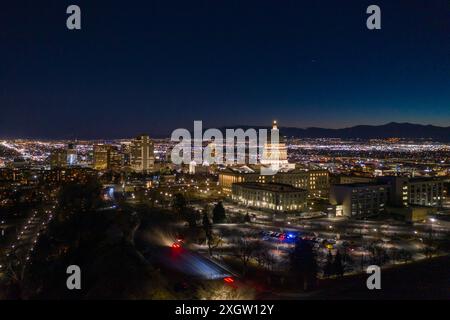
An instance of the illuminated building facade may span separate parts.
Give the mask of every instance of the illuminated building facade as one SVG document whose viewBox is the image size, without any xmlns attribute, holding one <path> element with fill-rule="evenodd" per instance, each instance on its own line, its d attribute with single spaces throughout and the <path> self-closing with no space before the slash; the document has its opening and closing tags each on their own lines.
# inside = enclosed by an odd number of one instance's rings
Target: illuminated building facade
<svg viewBox="0 0 450 320">
<path fill-rule="evenodd" d="M 438 178 L 434 179 L 426 178 L 411 178 L 408 182 L 408 204 L 415 205 L 427 206 L 436 207 L 442 207 L 445 202 L 446 196 L 446 191 L 444 187 L 444 181 Z"/>
<path fill-rule="evenodd" d="M 108 159 L 109 149 L 110 149 L 108 145 L 94 145 L 93 150 L 93 168 L 96 170 L 107 170 L 108 168 Z"/>
<path fill-rule="evenodd" d="M 282 142 L 281 137 L 280 137 L 278 142 L 270 141 L 264 144 L 263 154 L 260 163 L 264 165 L 277 166 L 288 166 L 288 157 L 286 144 Z M 273 121 L 272 131 L 277 132 L 279 137 L 279 130 L 277 126 L 277 121 Z"/>
<path fill-rule="evenodd" d="M 388 203 L 388 192 L 389 186 L 385 184 L 371 183 L 357 183 L 351 184 L 332 185 L 330 189 L 330 204 L 341 207 L 341 212 L 336 211 L 336 216 L 356 217 L 376 215 L 385 212 L 387 201 Z"/>
<path fill-rule="evenodd" d="M 77 152 L 76 148 L 74 144 L 69 144 L 67 150 L 67 165 L 69 166 L 73 166 L 77 164 Z"/>
<path fill-rule="evenodd" d="M 154 164 L 155 160 L 154 155 L 154 146 L 151 140 L 148 135 L 142 135 L 135 138 L 132 142 L 130 155 L 131 167 L 133 171 L 141 173 L 146 173 L 151 172 L 154 168 Z"/>
<path fill-rule="evenodd" d="M 115 171 L 119 171 L 123 169 L 124 167 L 124 156 L 122 152 L 120 151 L 118 147 L 114 146 L 110 146 L 108 156 L 108 169 Z"/>
<path fill-rule="evenodd" d="M 296 188 L 290 185 L 275 183 L 251 183 L 236 183 L 232 185 L 232 200 L 249 207 L 278 212 L 302 212 L 307 210 L 307 190 Z"/>
<path fill-rule="evenodd" d="M 55 168 L 63 168 L 67 166 L 67 150 L 63 149 L 56 149 L 51 152 L 50 159 L 50 166 L 52 169 Z"/>
<path fill-rule="evenodd" d="M 230 194 L 234 183 L 250 182 L 267 183 L 277 183 L 286 184 L 298 188 L 306 189 L 310 198 L 325 198 L 328 196 L 329 184 L 329 171 L 320 169 L 316 170 L 302 170 L 296 169 L 280 171 L 273 175 L 261 175 L 258 171 L 247 166 L 241 167 L 229 167 L 219 173 L 219 185 L 224 193 Z"/>
<path fill-rule="evenodd" d="M 417 178 L 412 178 L 392 176 L 378 178 L 379 180 L 387 183 L 390 187 L 390 201 L 393 205 L 400 206 L 417 205 L 435 207 L 442 207 L 446 200 L 446 191 L 444 185 L 444 179 L 440 178 L 429 178 L 425 177 Z"/>
</svg>

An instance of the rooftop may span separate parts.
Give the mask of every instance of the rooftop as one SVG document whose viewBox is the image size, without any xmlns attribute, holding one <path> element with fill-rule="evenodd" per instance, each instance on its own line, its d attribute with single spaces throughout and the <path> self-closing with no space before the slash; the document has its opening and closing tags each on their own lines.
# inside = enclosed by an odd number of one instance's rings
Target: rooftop
<svg viewBox="0 0 450 320">
<path fill-rule="evenodd" d="M 228 167 L 222 172 L 226 172 L 240 174 L 260 174 L 260 171 L 261 167 L 268 167 L 260 164 L 256 165 L 253 165 L 249 164 L 251 165 L 247 165 L 237 166 Z M 304 169 L 296 168 L 282 167 L 278 170 L 277 174 L 292 173 L 296 173 L 317 172 L 325 172 L 328 170 L 324 169 Z"/>
<path fill-rule="evenodd" d="M 236 185 L 251 189 L 266 190 L 266 191 L 279 192 L 306 192 L 306 190 L 305 189 L 297 188 L 287 184 L 275 183 L 265 183 L 247 182 L 244 182 L 240 183 L 236 183 L 232 185 Z"/>
<path fill-rule="evenodd" d="M 386 187 L 389 185 L 382 183 L 372 182 L 368 182 L 366 183 L 358 183 L 340 184 L 334 184 L 333 187 L 337 187 L 352 188 L 356 188 L 375 187 Z"/>
</svg>

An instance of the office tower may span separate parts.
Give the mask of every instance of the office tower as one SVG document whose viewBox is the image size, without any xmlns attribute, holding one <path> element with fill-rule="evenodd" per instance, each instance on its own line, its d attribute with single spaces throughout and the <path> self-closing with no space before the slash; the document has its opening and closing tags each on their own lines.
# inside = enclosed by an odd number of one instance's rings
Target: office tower
<svg viewBox="0 0 450 320">
<path fill-rule="evenodd" d="M 445 201 L 446 197 L 446 191 L 444 187 L 444 183 L 443 179 L 436 178 L 432 179 L 428 178 L 411 178 L 408 183 L 409 194 L 408 195 L 409 200 L 409 204 L 413 205 L 417 205 L 437 207 L 442 207 Z"/>
<path fill-rule="evenodd" d="M 356 183 L 350 184 L 332 185 L 330 191 L 330 203 L 337 206 L 342 206 L 342 211 L 336 214 L 341 215 L 348 217 L 356 217 L 373 216 L 385 212 L 388 199 L 389 186 L 387 184 L 373 183 Z"/>
<path fill-rule="evenodd" d="M 390 185 L 390 202 L 396 206 L 402 206 L 415 205 L 435 207 L 442 207 L 446 198 L 446 191 L 444 187 L 444 179 L 440 178 L 429 178 L 425 177 L 415 178 L 399 177 L 395 176 L 379 177 L 378 180 Z"/>
<path fill-rule="evenodd" d="M 125 143 L 124 142 L 121 146 L 121 152 L 123 159 L 123 166 L 128 168 L 131 167 L 131 144 Z"/>
<path fill-rule="evenodd" d="M 108 169 L 108 160 L 109 146 L 105 145 L 94 145 L 93 150 L 93 168 L 97 170 L 104 170 Z"/>
<path fill-rule="evenodd" d="M 152 171 L 154 167 L 154 148 L 153 143 L 150 139 L 148 135 L 141 135 L 133 139 L 131 147 L 131 169 L 136 172 L 143 173 L 147 173 Z"/>
<path fill-rule="evenodd" d="M 63 149 L 56 149 L 51 152 L 50 159 L 50 165 L 52 169 L 55 168 L 63 168 L 67 166 L 67 150 Z"/>
<path fill-rule="evenodd" d="M 68 166 L 72 166 L 77 164 L 77 151 L 74 144 L 68 144 L 67 153 L 67 164 Z"/>
<path fill-rule="evenodd" d="M 116 146 L 110 146 L 108 150 L 108 162 L 107 166 L 109 170 L 119 171 L 123 168 L 124 164 L 124 156 Z"/>
</svg>

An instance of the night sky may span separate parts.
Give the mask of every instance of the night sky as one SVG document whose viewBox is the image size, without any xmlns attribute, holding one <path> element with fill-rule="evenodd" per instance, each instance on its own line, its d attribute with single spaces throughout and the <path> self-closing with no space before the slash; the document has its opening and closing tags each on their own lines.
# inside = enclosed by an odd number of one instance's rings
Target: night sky
<svg viewBox="0 0 450 320">
<path fill-rule="evenodd" d="M 205 126 L 250 125 L 269 125 L 272 119 L 278 119 L 282 126 L 337 128 L 361 124 L 382 124 L 393 121 L 450 126 L 450 0 L 370 0 L 256 0 L 147 0 L 143 1 L 59 0 L 7 0 L 0 3 L 0 137 L 61 138 L 104 138 L 131 137 L 143 132 L 160 135 L 179 127 L 193 128 L 193 120 L 203 120 Z M 69 31 L 66 27 L 66 7 L 71 4 L 80 5 L 82 12 L 82 31 Z M 371 4 L 380 5 L 382 12 L 382 30 L 371 31 L 366 28 L 366 7 Z"/>
</svg>

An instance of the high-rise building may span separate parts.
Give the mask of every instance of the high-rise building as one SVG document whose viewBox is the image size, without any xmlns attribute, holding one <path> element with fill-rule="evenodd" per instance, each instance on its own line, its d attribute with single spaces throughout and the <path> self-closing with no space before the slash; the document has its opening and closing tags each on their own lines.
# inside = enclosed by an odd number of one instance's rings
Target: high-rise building
<svg viewBox="0 0 450 320">
<path fill-rule="evenodd" d="M 129 168 L 130 168 L 131 164 L 131 144 L 125 144 L 125 143 L 121 145 L 121 152 L 123 159 L 123 166 Z"/>
<path fill-rule="evenodd" d="M 74 144 L 68 144 L 67 153 L 67 164 L 68 166 L 72 166 L 77 164 L 77 152 L 76 148 Z"/>
<path fill-rule="evenodd" d="M 110 146 L 108 156 L 108 169 L 112 170 L 117 171 L 121 170 L 124 166 L 124 156 L 116 146 Z"/>
<path fill-rule="evenodd" d="M 132 141 L 131 150 L 131 169 L 136 172 L 145 173 L 153 171 L 155 158 L 154 157 L 154 146 L 151 140 L 148 135 L 141 135 L 137 137 Z"/>
<path fill-rule="evenodd" d="M 50 165 L 52 169 L 55 168 L 63 168 L 67 166 L 67 150 L 63 149 L 56 149 L 51 152 L 50 159 Z"/>
<path fill-rule="evenodd" d="M 93 150 L 93 168 L 97 170 L 107 170 L 108 168 L 108 156 L 110 147 L 107 145 L 94 145 Z"/>
<path fill-rule="evenodd" d="M 122 169 L 124 165 L 124 159 L 123 155 L 120 151 L 116 146 L 108 145 L 94 145 L 93 150 L 93 168 L 97 170 L 111 170 L 118 171 Z"/>
</svg>

